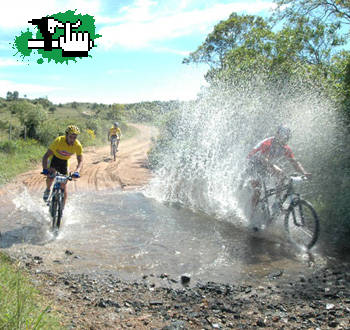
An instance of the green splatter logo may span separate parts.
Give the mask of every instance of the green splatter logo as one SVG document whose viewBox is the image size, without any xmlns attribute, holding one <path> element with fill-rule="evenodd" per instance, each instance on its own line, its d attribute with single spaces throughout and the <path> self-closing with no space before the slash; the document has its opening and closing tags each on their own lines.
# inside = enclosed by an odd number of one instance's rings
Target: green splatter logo
<svg viewBox="0 0 350 330">
<path fill-rule="evenodd" d="M 77 59 L 81 59 L 85 57 L 93 57 L 88 53 L 93 47 L 97 47 L 94 40 L 102 36 L 95 33 L 95 21 L 93 16 L 78 14 L 70 10 L 63 13 L 60 12 L 52 15 L 40 18 L 35 18 L 28 22 L 38 29 L 33 39 L 33 34 L 28 28 L 26 32 L 21 32 L 20 36 L 15 37 L 12 47 L 16 52 L 14 56 L 19 55 L 23 61 L 34 53 L 38 55 L 37 64 L 54 61 L 56 63 L 69 63 L 69 61 L 77 62 Z"/>
</svg>

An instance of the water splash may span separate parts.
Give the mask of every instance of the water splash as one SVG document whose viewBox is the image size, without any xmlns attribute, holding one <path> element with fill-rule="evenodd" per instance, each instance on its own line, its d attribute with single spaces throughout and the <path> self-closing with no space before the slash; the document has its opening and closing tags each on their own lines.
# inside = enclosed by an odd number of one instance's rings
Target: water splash
<svg viewBox="0 0 350 330">
<path fill-rule="evenodd" d="M 186 105 L 180 110 L 176 120 L 168 127 L 168 142 L 155 147 L 158 152 L 158 166 L 155 177 L 146 189 L 146 195 L 162 201 L 180 203 L 194 210 L 200 210 L 220 218 L 228 218 L 234 215 L 244 216 L 238 204 L 240 176 L 245 166 L 247 154 L 259 141 L 274 134 L 279 124 L 286 124 L 292 129 L 293 135 L 289 143 L 296 156 L 308 171 L 314 174 L 314 187 L 323 180 L 319 164 L 329 156 L 328 150 L 333 146 L 336 140 L 337 120 L 330 102 L 315 88 L 310 88 L 311 84 L 296 81 L 277 89 L 266 84 L 266 79 L 257 76 L 252 79 L 245 79 L 228 86 L 221 83 L 208 89 L 194 102 Z M 282 164 L 283 169 L 290 170 L 287 164 Z"/>
</svg>

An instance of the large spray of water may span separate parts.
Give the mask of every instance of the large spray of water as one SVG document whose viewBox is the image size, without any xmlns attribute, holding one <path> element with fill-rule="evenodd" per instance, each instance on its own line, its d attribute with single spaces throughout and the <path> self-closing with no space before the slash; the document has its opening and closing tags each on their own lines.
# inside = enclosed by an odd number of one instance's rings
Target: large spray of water
<svg viewBox="0 0 350 330">
<path fill-rule="evenodd" d="M 299 81 L 280 88 L 273 88 L 266 84 L 266 79 L 257 76 L 252 79 L 246 79 L 229 86 L 223 84 L 207 89 L 195 103 L 184 105 L 171 128 L 171 138 L 161 149 L 159 164 L 155 177 L 147 188 L 147 194 L 159 200 L 180 203 L 189 208 L 202 211 L 221 218 L 240 213 L 237 203 L 239 178 L 244 168 L 247 154 L 259 141 L 274 134 L 278 125 L 284 123 L 292 129 L 293 135 L 289 143 L 296 156 L 308 171 L 314 174 L 314 185 L 323 180 L 320 169 L 336 140 L 337 122 L 331 106 L 318 90 L 307 87 Z"/>
</svg>

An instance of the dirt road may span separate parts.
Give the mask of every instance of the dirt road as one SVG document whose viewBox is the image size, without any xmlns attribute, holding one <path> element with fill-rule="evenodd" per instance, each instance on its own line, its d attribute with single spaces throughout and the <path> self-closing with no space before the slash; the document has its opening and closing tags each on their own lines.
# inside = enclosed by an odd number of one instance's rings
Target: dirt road
<svg viewBox="0 0 350 330">
<path fill-rule="evenodd" d="M 115 276 L 99 274 L 78 274 L 68 271 L 55 273 L 53 263 L 45 256 L 45 249 L 38 245 L 39 254 L 32 254 L 22 249 L 18 259 L 42 294 L 51 302 L 50 311 L 57 313 L 64 328 L 77 329 L 120 329 L 124 328 L 141 329 L 234 329 L 271 328 L 286 329 L 324 329 L 329 328 L 348 329 L 350 324 L 350 277 L 349 266 L 336 261 L 323 268 L 318 267 L 311 275 L 305 276 L 301 274 L 292 281 L 284 279 L 283 272 L 274 274 L 260 283 L 241 282 L 232 285 L 209 282 L 181 286 L 181 280 L 165 273 L 145 276 L 134 282 L 124 282 Z M 110 158 L 108 145 L 101 148 L 91 148 L 84 151 L 84 167 L 81 173 L 81 178 L 69 185 L 70 191 L 78 191 L 112 189 L 131 189 L 144 185 L 149 179 L 151 175 L 147 167 L 147 152 L 151 144 L 151 137 L 157 134 L 156 129 L 140 125 L 134 125 L 140 132 L 132 138 L 121 142 L 116 163 Z M 31 190 L 42 191 L 45 183 L 39 168 L 18 176 L 15 182 L 3 188 L 0 207 L 6 207 L 12 203 L 6 203 L 6 192 L 21 187 L 23 183 Z M 62 248 L 63 258 L 75 260 L 75 252 Z"/>
<path fill-rule="evenodd" d="M 121 139 L 116 161 L 113 160 L 110 154 L 110 146 L 98 147 L 90 147 L 85 149 L 83 156 L 84 164 L 81 173 L 81 178 L 72 182 L 69 186 L 69 191 L 81 191 L 109 189 L 133 189 L 147 183 L 151 175 L 147 165 L 147 153 L 151 145 L 151 138 L 157 135 L 157 129 L 153 127 L 137 124 L 132 124 L 138 131 L 134 137 L 126 140 Z M 45 186 L 44 176 L 40 175 L 41 165 L 36 169 L 25 173 L 18 176 L 15 182 L 10 186 L 17 186 L 21 183 L 25 184 L 29 190 L 44 190 Z M 70 168 L 73 170 L 76 164 L 76 158 L 72 157 Z"/>
</svg>

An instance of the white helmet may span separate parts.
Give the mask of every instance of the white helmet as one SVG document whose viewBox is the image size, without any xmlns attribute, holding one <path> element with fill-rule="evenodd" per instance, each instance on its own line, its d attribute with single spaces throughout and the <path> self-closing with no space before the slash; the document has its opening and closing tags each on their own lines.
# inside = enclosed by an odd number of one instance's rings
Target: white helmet
<svg viewBox="0 0 350 330">
<path fill-rule="evenodd" d="M 114 126 L 117 127 L 119 127 L 119 123 L 118 122 L 114 122 Z"/>
</svg>

